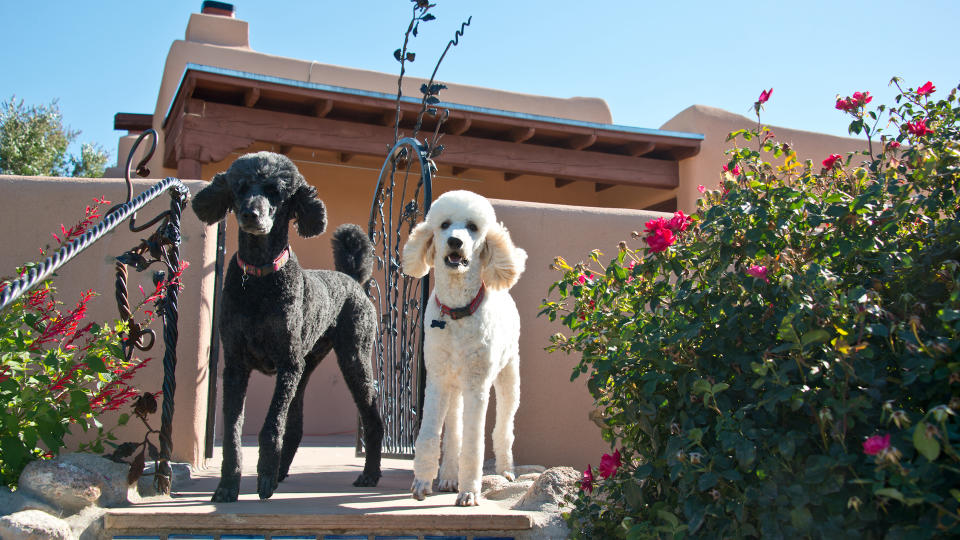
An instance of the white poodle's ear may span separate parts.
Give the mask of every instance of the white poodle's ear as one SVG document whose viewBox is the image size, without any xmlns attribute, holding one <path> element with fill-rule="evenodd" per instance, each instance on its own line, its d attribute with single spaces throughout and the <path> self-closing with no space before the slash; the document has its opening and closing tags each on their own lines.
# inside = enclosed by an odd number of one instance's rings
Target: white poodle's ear
<svg viewBox="0 0 960 540">
<path fill-rule="evenodd" d="M 508 289 L 515 284 L 524 270 L 527 253 L 514 245 L 506 228 L 501 224 L 493 223 L 487 233 L 480 254 L 480 259 L 483 265 L 481 275 L 486 286 L 494 290 Z"/>
<path fill-rule="evenodd" d="M 403 273 L 411 277 L 420 278 L 427 274 L 432 266 L 435 253 L 433 242 L 433 232 L 426 222 L 422 222 L 412 230 L 402 251 L 402 267 Z"/>
</svg>

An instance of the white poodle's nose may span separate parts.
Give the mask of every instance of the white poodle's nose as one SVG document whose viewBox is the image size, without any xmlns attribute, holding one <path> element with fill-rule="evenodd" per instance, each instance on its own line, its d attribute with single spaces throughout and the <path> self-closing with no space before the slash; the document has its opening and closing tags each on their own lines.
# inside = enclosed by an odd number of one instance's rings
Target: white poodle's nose
<svg viewBox="0 0 960 540">
<path fill-rule="evenodd" d="M 459 249 L 463 244 L 462 240 L 456 237 L 450 236 L 447 241 L 448 246 L 453 249 Z"/>
</svg>

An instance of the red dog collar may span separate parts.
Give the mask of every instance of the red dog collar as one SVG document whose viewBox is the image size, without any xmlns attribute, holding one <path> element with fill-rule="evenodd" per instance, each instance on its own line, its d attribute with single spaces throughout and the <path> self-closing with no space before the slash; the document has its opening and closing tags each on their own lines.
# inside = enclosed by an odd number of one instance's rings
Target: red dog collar
<svg viewBox="0 0 960 540">
<path fill-rule="evenodd" d="M 290 258 L 290 250 L 288 246 L 276 257 L 272 263 L 260 266 L 249 265 L 240 258 L 239 254 L 236 254 L 235 258 L 238 265 L 244 274 L 257 277 L 261 277 L 277 271 L 283 267 Z"/>
<path fill-rule="evenodd" d="M 482 283 L 480 288 L 477 294 L 471 302 L 467 306 L 456 308 L 451 308 L 441 303 L 435 295 L 435 301 L 440 308 L 443 315 L 448 315 L 451 319 L 455 320 L 472 315 L 477 310 L 485 295 L 485 285 Z"/>
</svg>

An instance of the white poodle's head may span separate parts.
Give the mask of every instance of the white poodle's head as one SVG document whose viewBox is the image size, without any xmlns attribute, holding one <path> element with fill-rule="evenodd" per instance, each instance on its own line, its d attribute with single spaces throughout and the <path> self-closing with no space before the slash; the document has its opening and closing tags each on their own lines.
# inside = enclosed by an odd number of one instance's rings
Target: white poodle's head
<svg viewBox="0 0 960 540">
<path fill-rule="evenodd" d="M 514 246 L 506 229 L 496 219 L 493 207 L 484 197 L 468 191 L 451 191 L 443 194 L 433 202 L 425 220 L 414 228 L 403 250 L 402 262 L 404 273 L 414 277 L 422 277 L 429 272 L 430 267 L 436 267 L 438 271 L 465 273 L 478 268 L 486 285 L 493 289 L 507 289 L 515 283 L 524 269 L 527 252 Z"/>
</svg>

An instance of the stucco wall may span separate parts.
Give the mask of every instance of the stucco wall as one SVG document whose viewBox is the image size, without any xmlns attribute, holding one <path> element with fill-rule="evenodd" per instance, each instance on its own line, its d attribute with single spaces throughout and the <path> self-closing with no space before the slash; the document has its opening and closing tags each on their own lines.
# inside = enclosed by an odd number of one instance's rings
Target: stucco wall
<svg viewBox="0 0 960 540">
<path fill-rule="evenodd" d="M 741 129 L 756 129 L 756 120 L 720 109 L 701 105 L 694 105 L 682 111 L 663 125 L 661 129 L 702 133 L 704 137 L 699 154 L 680 162 L 680 185 L 674 192 L 678 200 L 678 208 L 688 213 L 695 211 L 697 198 L 701 197 L 696 187 L 703 185 L 712 189 L 718 185 L 722 176 L 722 166 L 728 163 L 730 158 L 724 152 L 734 146 L 734 141 L 725 141 L 729 133 Z M 865 150 L 867 146 L 866 140 L 835 136 L 775 126 L 769 126 L 775 135 L 776 140 L 789 143 L 792 148 L 797 151 L 800 163 L 810 158 L 816 167 L 824 159 L 834 153 L 844 155 L 848 152 Z M 675 195 L 663 195 L 664 200 Z M 774 156 L 770 155 L 764 159 L 773 160 Z M 738 143 L 742 146 L 744 140 L 738 139 Z"/>
<path fill-rule="evenodd" d="M 517 419 L 516 457 L 521 462 L 551 465 L 576 464 L 596 459 L 606 448 L 595 425 L 586 418 L 593 405 L 584 381 L 569 383 L 570 372 L 577 359 L 543 352 L 550 336 L 561 328 L 536 315 L 550 285 L 558 276 L 548 267 L 557 254 L 575 262 L 596 247 L 609 252 L 655 214 L 636 210 L 591 208 L 586 206 L 495 200 L 498 216 L 510 230 L 517 244 L 529 252 L 527 271 L 513 290 L 521 315 L 523 327 L 521 349 L 521 404 Z M 305 155 L 292 155 L 307 181 L 315 185 L 328 210 L 328 232 L 345 222 L 357 223 L 366 228 L 380 163 L 358 159 L 345 166 L 310 161 Z M 357 425 L 354 405 L 332 355 L 317 367 L 308 385 L 304 432 L 313 435 L 355 432 Z M 506 193 L 518 193 L 532 200 L 538 198 L 568 203 L 594 203 L 597 195 L 589 184 L 581 192 L 575 184 L 560 189 L 517 180 L 507 184 L 500 175 L 467 172 L 464 178 L 443 177 L 434 183 L 434 197 L 453 189 L 468 189 L 493 199 Z M 256 373 L 249 385 L 243 433 L 255 436 L 261 428 L 273 391 L 273 379 Z M 331 268 L 333 264 L 329 232 L 311 239 L 299 238 L 291 228 L 291 245 L 304 267 Z M 227 217 L 227 258 L 236 252 L 236 222 L 232 215 Z M 228 161 L 203 169 L 204 177 L 230 166 Z M 217 433 L 223 432 L 218 409 Z M 489 432 L 494 424 L 491 417 L 487 427 Z"/>
<path fill-rule="evenodd" d="M 179 298 L 180 318 L 173 440 L 174 459 L 197 463 L 202 460 L 207 392 L 207 362 L 210 340 L 210 300 L 213 287 L 211 271 L 215 254 L 215 235 L 209 238 L 204 227 L 188 209 L 182 219 L 181 259 L 191 262 L 183 277 L 186 288 Z M 92 204 L 92 198 L 103 196 L 114 204 L 125 201 L 126 187 L 123 179 L 89 179 L 0 176 L 0 200 L 7 201 L 7 209 L 0 214 L 0 228 L 4 235 L 3 248 L 0 252 L 0 276 L 13 276 L 18 265 L 39 259 L 39 249 L 46 245 L 57 245 L 50 233 L 60 234 L 60 224 L 70 227 L 82 218 L 85 205 Z M 99 294 L 89 302 L 88 321 L 102 322 L 115 320 L 119 317 L 114 296 L 115 284 L 114 258 L 133 247 L 154 230 L 131 234 L 125 222 L 68 263 L 55 278 L 58 299 L 68 308 L 75 306 L 82 290 L 92 289 Z M 141 358 L 153 358 L 134 380 L 134 384 L 144 390 L 154 392 L 161 389 L 163 346 L 161 323 L 157 322 L 151 327 L 158 333 L 157 344 L 152 350 L 137 354 Z M 132 304 L 143 299 L 137 286 L 141 284 L 148 293 L 153 290 L 152 272 L 163 267 L 157 264 L 140 274 L 129 268 L 128 294 Z M 170 198 L 165 192 L 138 213 L 141 224 L 169 207 Z M 144 427 L 132 420 L 129 425 L 116 431 L 121 441 L 143 439 Z M 103 417 L 106 427 L 113 425 L 119 412 L 131 412 L 127 406 L 120 411 Z M 134 197 L 156 181 L 135 181 Z M 186 181 L 188 188 L 195 194 L 202 184 L 197 181 Z M 160 428 L 159 413 L 149 419 L 153 428 Z M 85 436 L 78 429 L 72 444 Z M 106 205 L 100 209 L 105 212 L 111 205 Z"/>
</svg>

